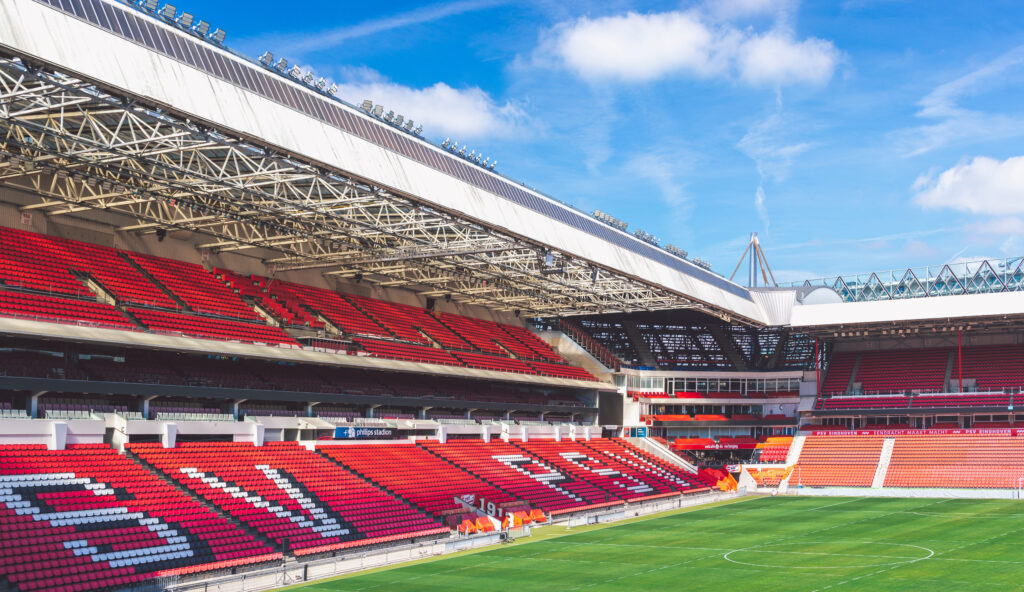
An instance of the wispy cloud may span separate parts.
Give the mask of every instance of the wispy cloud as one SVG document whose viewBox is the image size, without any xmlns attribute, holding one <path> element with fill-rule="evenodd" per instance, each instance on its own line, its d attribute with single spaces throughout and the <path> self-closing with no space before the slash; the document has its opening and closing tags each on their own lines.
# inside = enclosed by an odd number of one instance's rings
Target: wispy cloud
<svg viewBox="0 0 1024 592">
<path fill-rule="evenodd" d="M 273 35 L 241 41 L 247 45 L 252 46 L 258 43 L 277 54 L 286 56 L 294 60 L 301 59 L 307 54 L 337 47 L 355 39 L 436 21 L 453 16 L 487 9 L 509 3 L 511 0 L 462 0 L 453 2 L 441 3 L 424 6 L 406 12 L 312 33 Z"/>
<path fill-rule="evenodd" d="M 993 113 L 969 109 L 961 105 L 963 99 L 993 90 L 1014 79 L 1006 74 L 1024 65 L 1024 46 L 1018 46 L 979 68 L 939 86 L 919 101 L 917 117 L 935 122 L 900 130 L 893 135 L 906 156 L 917 156 L 958 142 L 993 140 L 1024 135 L 1024 115 L 1017 113 Z"/>
</svg>

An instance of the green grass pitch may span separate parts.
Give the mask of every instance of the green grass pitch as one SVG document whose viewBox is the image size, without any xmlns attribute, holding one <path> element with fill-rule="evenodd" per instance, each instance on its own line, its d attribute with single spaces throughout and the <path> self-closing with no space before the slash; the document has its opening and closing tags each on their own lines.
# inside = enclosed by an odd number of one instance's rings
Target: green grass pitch
<svg viewBox="0 0 1024 592">
<path fill-rule="evenodd" d="M 535 537 L 488 549 L 296 587 L 304 592 L 550 591 L 570 592 L 686 590 L 731 592 L 784 590 L 788 592 L 840 591 L 977 591 L 1024 590 L 1024 501 L 798 497 L 759 497 L 711 507 L 692 509 L 607 527 L 590 527 L 568 531 L 562 526 L 544 527 Z"/>
</svg>

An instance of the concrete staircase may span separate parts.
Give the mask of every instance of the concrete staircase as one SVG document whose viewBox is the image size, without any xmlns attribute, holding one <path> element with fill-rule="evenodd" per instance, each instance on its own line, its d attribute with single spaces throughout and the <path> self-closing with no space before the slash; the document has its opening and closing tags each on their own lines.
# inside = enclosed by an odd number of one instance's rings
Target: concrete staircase
<svg viewBox="0 0 1024 592">
<path fill-rule="evenodd" d="M 883 443 L 877 468 L 871 486 L 874 489 L 879 489 L 883 487 L 891 459 L 895 442 L 895 438 L 886 438 Z"/>
</svg>

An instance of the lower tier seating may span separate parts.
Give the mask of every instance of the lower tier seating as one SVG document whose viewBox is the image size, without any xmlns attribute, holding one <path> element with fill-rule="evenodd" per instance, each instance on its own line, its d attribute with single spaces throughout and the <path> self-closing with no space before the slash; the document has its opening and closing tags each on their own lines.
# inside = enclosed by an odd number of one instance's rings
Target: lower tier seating
<svg viewBox="0 0 1024 592">
<path fill-rule="evenodd" d="M 884 439 L 884 436 L 836 436 L 812 435 L 806 437 L 797 466 L 797 483 L 807 486 L 837 486 L 870 487 L 877 467 Z"/>
<path fill-rule="evenodd" d="M 282 558 L 279 554 L 108 446 L 100 445 L 74 445 L 63 451 L 50 451 L 41 446 L 0 446 L 0 572 L 12 588 L 27 591 L 72 591 L 131 588 L 155 577 L 257 563 Z"/>
<path fill-rule="evenodd" d="M 131 444 L 130 449 L 146 461 L 225 512 L 299 555 L 444 533 L 449 530 L 407 504 L 385 493 L 327 459 L 292 442 L 269 442 L 259 448 L 249 443 L 204 442 L 179 444 L 176 448 L 166 449 L 157 444 Z"/>
<path fill-rule="evenodd" d="M 453 500 L 458 496 L 473 494 L 499 505 L 515 502 L 514 497 L 451 463 L 414 444 L 384 445 L 360 445 L 324 446 L 319 448 L 320 452 L 338 463 L 395 493 L 426 511 L 438 516 L 461 513 L 464 507 Z"/>
<path fill-rule="evenodd" d="M 591 507 L 622 502 L 594 489 L 591 485 L 565 472 L 511 444 L 502 441 L 460 440 L 446 442 L 426 441 L 419 445 L 527 502 L 532 506 L 551 512 L 583 510 Z"/>
<path fill-rule="evenodd" d="M 893 451 L 885 481 L 887 487 L 1017 488 L 1024 473 L 1024 435 L 1007 434 L 903 435 L 896 437 Z"/>
</svg>

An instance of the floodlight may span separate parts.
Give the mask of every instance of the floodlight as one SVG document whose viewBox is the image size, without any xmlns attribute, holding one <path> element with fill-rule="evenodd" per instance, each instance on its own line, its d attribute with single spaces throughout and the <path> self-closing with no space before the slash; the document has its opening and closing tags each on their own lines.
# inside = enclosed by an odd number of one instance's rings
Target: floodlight
<svg viewBox="0 0 1024 592">
<path fill-rule="evenodd" d="M 384 114 L 384 119 L 389 122 L 393 121 L 395 118 L 395 114 L 393 110 L 389 110 L 387 114 L 385 116 Z"/>
<path fill-rule="evenodd" d="M 327 82 L 325 78 L 322 77 L 317 80 L 316 85 L 317 89 L 323 91 L 327 84 Z"/>
<path fill-rule="evenodd" d="M 363 100 L 361 105 L 361 109 L 369 113 L 373 110 L 373 103 L 372 101 L 367 99 L 368 100 Z"/>
<path fill-rule="evenodd" d="M 223 44 L 226 36 L 226 32 L 220 28 L 216 28 L 210 37 L 215 43 L 219 44 Z"/>
<path fill-rule="evenodd" d="M 140 5 L 146 10 L 152 12 L 156 11 L 158 4 L 157 0 L 141 0 Z"/>
<path fill-rule="evenodd" d="M 497 162 L 495 159 L 490 165 L 490 170 L 494 170 L 496 166 Z"/>
<path fill-rule="evenodd" d="M 165 19 L 173 21 L 175 18 L 177 11 L 176 7 L 170 4 L 166 4 L 160 9 L 159 14 Z"/>
<path fill-rule="evenodd" d="M 287 59 L 282 58 L 277 61 L 274 67 L 279 71 L 283 72 L 287 69 L 288 63 Z"/>
<path fill-rule="evenodd" d="M 301 76 L 301 72 L 300 68 L 296 65 L 292 67 L 292 68 L 288 73 L 289 75 L 295 79 L 299 79 Z"/>
<path fill-rule="evenodd" d="M 418 125 L 413 131 L 414 134 L 418 136 L 422 134 L 423 129 L 422 125 Z"/>
<path fill-rule="evenodd" d="M 443 148 L 447 148 L 450 146 L 451 142 L 450 138 L 446 137 L 444 141 L 440 144 Z"/>
<path fill-rule="evenodd" d="M 327 91 L 330 95 L 334 95 L 337 93 L 338 89 L 338 85 L 332 83 L 330 87 L 329 87 Z"/>
<path fill-rule="evenodd" d="M 401 127 L 403 124 L 404 120 L 404 116 L 400 114 L 399 114 L 395 117 L 394 124 L 397 126 Z"/>
<path fill-rule="evenodd" d="M 459 155 L 464 157 L 466 154 L 466 148 L 464 145 L 463 148 L 459 151 Z"/>
<path fill-rule="evenodd" d="M 458 150 L 458 141 L 454 142 L 451 148 L 451 151 L 454 152 Z"/>
<path fill-rule="evenodd" d="M 273 64 L 274 58 L 273 54 L 269 51 L 265 51 L 259 58 L 259 62 L 265 66 L 269 67 Z"/>
<path fill-rule="evenodd" d="M 308 70 L 302 78 L 302 80 L 305 84 L 309 85 L 313 84 L 314 76 L 311 70 Z"/>
<path fill-rule="evenodd" d="M 410 120 L 407 120 L 404 126 L 404 127 L 407 131 L 411 131 L 413 128 L 414 123 L 413 120 L 409 119 Z"/>
<path fill-rule="evenodd" d="M 383 113 L 383 107 L 380 105 L 376 105 L 373 109 L 373 115 L 378 118 L 382 117 Z"/>
<path fill-rule="evenodd" d="M 200 20 L 195 25 L 193 29 L 199 36 L 206 37 L 209 32 L 210 26 L 208 22 Z"/>
<path fill-rule="evenodd" d="M 177 21 L 179 25 L 185 28 L 191 28 L 195 17 L 191 13 L 184 12 L 178 17 Z"/>
</svg>

